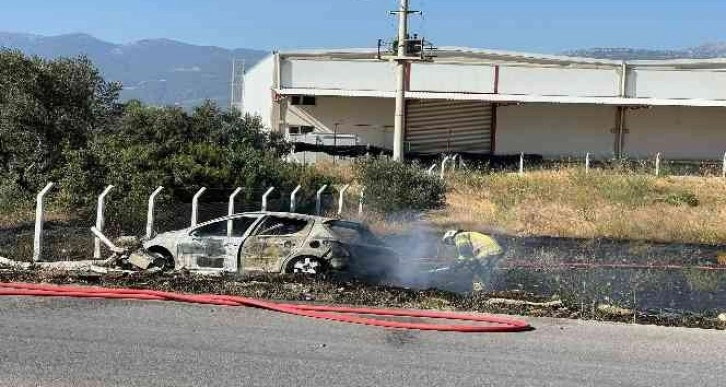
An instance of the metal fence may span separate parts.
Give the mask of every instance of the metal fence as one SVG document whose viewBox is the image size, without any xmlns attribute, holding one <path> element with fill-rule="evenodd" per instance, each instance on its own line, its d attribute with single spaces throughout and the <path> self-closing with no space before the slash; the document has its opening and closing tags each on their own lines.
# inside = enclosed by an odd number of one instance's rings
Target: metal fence
<svg viewBox="0 0 726 387">
<path fill-rule="evenodd" d="M 234 213 L 258 211 L 280 211 L 334 216 L 355 211 L 362 212 L 364 208 L 362 190 L 353 190 L 347 185 L 325 186 L 306 190 L 299 186 L 287 191 L 271 187 L 219 189 L 200 188 L 189 201 L 180 201 L 164 197 L 164 187 L 150 187 L 147 208 L 133 210 L 146 210 L 145 220 L 131 224 L 114 219 L 110 214 L 132 210 L 118 207 L 114 200 L 116 193 L 113 186 L 108 186 L 97 198 L 96 212 L 92 214 L 73 214 L 72 219 L 46 210 L 46 204 L 56 192 L 50 182 L 36 197 L 35 213 L 28 210 L 18 212 L 18 217 L 12 225 L 0 229 L 0 255 L 15 259 L 52 261 L 97 258 L 102 258 L 109 253 L 106 248 L 91 232 L 90 227 L 95 227 L 111 239 L 124 235 L 138 236 L 147 238 L 161 232 L 185 228 Z"/>
<path fill-rule="evenodd" d="M 521 153 L 517 155 L 477 155 L 465 154 L 429 155 L 412 159 L 420 164 L 429 173 L 443 176 L 446 172 L 455 169 L 475 170 L 485 173 L 493 173 L 500 172 L 524 175 L 531 172 L 565 170 L 579 170 L 586 174 L 593 172 L 609 174 L 629 174 L 646 175 L 662 177 L 671 176 L 716 177 L 726 178 L 726 156 L 720 160 L 694 160 L 670 159 L 665 155 L 659 153 L 650 158 L 633 159 L 597 157 L 587 153 L 580 157 L 571 157 L 555 159 L 547 159 L 539 155 Z"/>
</svg>

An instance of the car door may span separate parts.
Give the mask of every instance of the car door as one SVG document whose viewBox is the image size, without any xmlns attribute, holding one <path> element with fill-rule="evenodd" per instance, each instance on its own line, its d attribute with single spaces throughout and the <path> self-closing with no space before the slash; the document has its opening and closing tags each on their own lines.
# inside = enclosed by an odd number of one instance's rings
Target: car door
<svg viewBox="0 0 726 387">
<path fill-rule="evenodd" d="M 275 271 L 279 268 L 281 261 L 289 256 L 295 248 L 301 244 L 310 230 L 310 221 L 303 219 L 268 215 L 261 220 L 252 233 L 244 242 L 241 255 L 243 256 L 245 270 Z"/>
<path fill-rule="evenodd" d="M 254 228 L 259 222 L 261 215 L 244 215 L 227 222 L 227 240 L 225 246 L 227 250 L 227 253 L 233 262 L 233 267 L 231 271 L 240 272 L 244 270 L 244 255 L 242 250 L 244 242 L 249 236 Z"/>
<path fill-rule="evenodd" d="M 191 230 L 186 238 L 178 244 L 178 255 L 188 268 L 198 270 L 214 270 L 237 271 L 240 265 L 238 260 L 240 249 L 251 228 L 260 216 L 241 216 L 233 219 L 225 219 L 201 225 Z"/>
</svg>

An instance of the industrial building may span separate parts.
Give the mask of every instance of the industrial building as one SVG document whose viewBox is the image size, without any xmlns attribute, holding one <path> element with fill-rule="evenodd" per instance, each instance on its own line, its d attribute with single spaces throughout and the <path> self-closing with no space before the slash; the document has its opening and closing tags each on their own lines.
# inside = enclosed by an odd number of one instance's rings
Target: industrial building
<svg viewBox="0 0 726 387">
<path fill-rule="evenodd" d="M 404 152 L 420 154 L 452 152 L 504 155 L 523 153 L 541 155 L 546 158 L 581 157 L 587 152 L 602 158 L 623 155 L 636 158 L 651 157 L 658 152 L 668 159 L 691 160 L 720 159 L 726 150 L 726 59 L 695 60 L 619 61 L 459 48 L 438 48 L 432 60 L 410 63 L 406 83 Z M 281 131 L 295 139 L 326 138 L 338 144 L 368 145 L 390 149 L 393 145 L 394 101 L 396 86 L 395 62 L 379 59 L 376 50 L 364 49 L 274 52 L 244 74 L 243 112 L 259 115 L 268 128 Z"/>
</svg>

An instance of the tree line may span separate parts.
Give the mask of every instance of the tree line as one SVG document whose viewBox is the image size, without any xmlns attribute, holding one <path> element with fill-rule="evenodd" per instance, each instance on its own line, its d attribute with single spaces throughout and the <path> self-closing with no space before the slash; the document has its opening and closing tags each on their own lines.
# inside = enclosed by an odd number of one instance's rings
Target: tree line
<svg viewBox="0 0 726 387">
<path fill-rule="evenodd" d="M 242 115 L 239 111 L 223 109 L 208 101 L 190 111 L 174 106 L 150 106 L 137 101 L 120 102 L 119 95 L 122 85 L 105 80 L 91 61 L 84 57 L 49 59 L 27 56 L 18 51 L 2 49 L 0 56 L 0 209 L 11 210 L 17 203 L 30 200 L 48 181 L 58 185 L 57 204 L 67 209 L 92 210 L 97 194 L 108 184 L 115 185 L 123 207 L 143 212 L 144 202 L 153 188 L 162 184 L 167 200 L 187 200 L 200 187 L 219 188 L 275 186 L 284 191 L 300 183 L 313 188 L 330 181 L 309 168 L 285 162 L 283 157 L 291 148 L 278 133 L 266 131 L 258 117 Z"/>
</svg>

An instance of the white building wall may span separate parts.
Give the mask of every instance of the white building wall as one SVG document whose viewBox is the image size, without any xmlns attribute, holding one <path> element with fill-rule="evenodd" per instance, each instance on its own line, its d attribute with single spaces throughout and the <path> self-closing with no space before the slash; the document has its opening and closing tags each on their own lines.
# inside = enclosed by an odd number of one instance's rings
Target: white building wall
<svg viewBox="0 0 726 387">
<path fill-rule="evenodd" d="M 487 65 L 440 64 L 428 63 L 413 63 L 411 67 L 410 78 L 410 91 L 440 92 L 485 93 L 493 93 L 495 90 L 495 66 Z"/>
<path fill-rule="evenodd" d="M 653 70 L 637 69 L 629 72 L 629 95 L 634 97 L 672 99 L 698 99 L 721 100 L 726 99 L 726 71 L 702 70 Z"/>
<path fill-rule="evenodd" d="M 270 55 L 258 63 L 247 72 L 244 79 L 245 85 L 243 96 L 243 112 L 253 115 L 259 115 L 262 119 L 263 124 L 267 129 L 271 128 L 272 124 L 271 118 L 273 106 L 272 97 L 272 90 L 275 73 L 275 59 L 274 55 Z"/>
<path fill-rule="evenodd" d="M 521 105 L 499 106 L 496 113 L 495 154 L 517 154 L 521 152 L 539 154 L 548 157 L 557 157 L 564 156 L 583 157 L 587 151 L 597 157 L 612 157 L 615 138 L 612 131 L 615 125 L 616 108 L 611 106 L 589 105 L 535 104 Z"/>
<path fill-rule="evenodd" d="M 624 150 L 625 154 L 632 157 L 653 157 L 656 153 L 661 152 L 663 158 L 678 159 L 705 159 L 720 160 L 726 150 L 726 108 L 716 107 L 654 107 L 647 109 L 627 110 L 625 125 L 626 127 Z"/>
<path fill-rule="evenodd" d="M 282 61 L 281 66 L 281 87 L 286 88 L 316 88 L 325 89 L 395 91 L 396 86 L 395 79 L 395 63 L 383 61 L 356 61 L 334 60 L 309 60 L 291 59 Z"/>
<path fill-rule="evenodd" d="M 620 89 L 620 75 L 618 69 L 585 69 L 563 68 L 531 67 L 501 66 L 500 68 L 498 92 L 502 94 L 521 95 L 575 96 L 592 97 L 618 96 Z"/>
<path fill-rule="evenodd" d="M 324 97 L 317 97 L 315 106 L 289 106 L 286 118 L 287 124 L 291 126 L 302 125 L 314 126 L 318 132 L 334 133 L 337 122 L 338 126 L 337 133 L 344 134 L 356 134 L 359 138 L 359 146 L 368 144 L 391 149 L 393 140 L 393 121 L 395 106 L 394 99 L 376 98 Z"/>
</svg>

